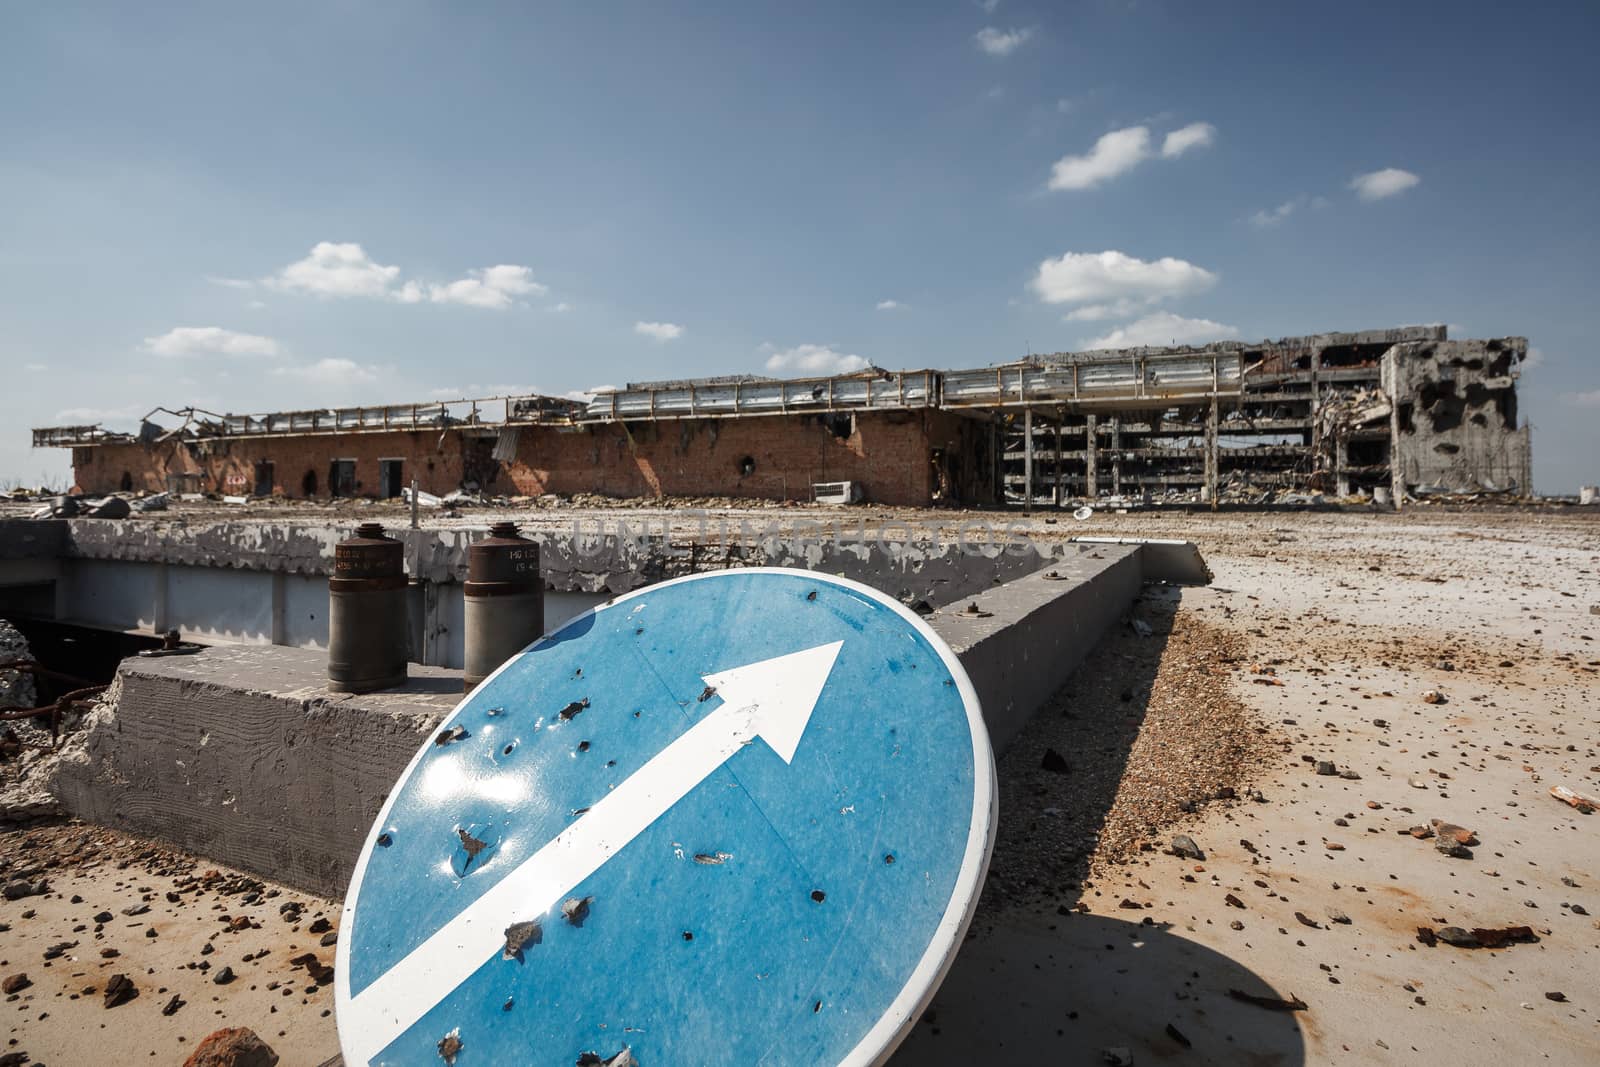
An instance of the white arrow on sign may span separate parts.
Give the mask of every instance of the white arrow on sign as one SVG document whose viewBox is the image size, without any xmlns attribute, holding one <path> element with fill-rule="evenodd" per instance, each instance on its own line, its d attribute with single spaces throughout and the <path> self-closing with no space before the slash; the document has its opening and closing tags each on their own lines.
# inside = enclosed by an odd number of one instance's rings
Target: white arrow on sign
<svg viewBox="0 0 1600 1067">
<path fill-rule="evenodd" d="M 356 1063 L 366 1064 L 504 948 L 507 926 L 540 918 L 754 738 L 761 737 L 786 763 L 791 762 L 843 642 L 838 641 L 703 677 L 724 703 L 677 738 L 593 806 L 582 817 L 532 855 L 349 1002 L 341 1034 Z"/>
</svg>

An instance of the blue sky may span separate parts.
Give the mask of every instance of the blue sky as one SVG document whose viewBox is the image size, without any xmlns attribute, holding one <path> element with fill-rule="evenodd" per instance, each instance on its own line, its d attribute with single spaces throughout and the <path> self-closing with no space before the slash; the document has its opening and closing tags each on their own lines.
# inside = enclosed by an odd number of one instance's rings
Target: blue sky
<svg viewBox="0 0 1600 1067">
<path fill-rule="evenodd" d="M 975 366 L 1098 342 L 1242 339 L 1442 321 L 1458 336 L 1528 335 L 1538 355 L 1523 384 L 1541 490 L 1568 492 L 1600 476 L 1600 373 L 1593 356 L 1600 215 L 1599 8 L 1590 3 L 1423 5 L 954 0 L 927 5 L 319 3 L 11 6 L 0 45 L 0 480 L 65 476 L 66 453 L 28 449 L 28 426 L 100 420 L 126 427 L 156 404 L 250 411 L 534 390 L 561 393 L 645 378 L 878 366 Z"/>
</svg>

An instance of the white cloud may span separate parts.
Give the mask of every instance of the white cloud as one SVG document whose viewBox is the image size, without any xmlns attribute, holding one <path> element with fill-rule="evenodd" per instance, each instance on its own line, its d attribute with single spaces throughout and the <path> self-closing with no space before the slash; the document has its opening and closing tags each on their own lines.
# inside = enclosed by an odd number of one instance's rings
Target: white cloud
<svg viewBox="0 0 1600 1067">
<path fill-rule="evenodd" d="M 634 324 L 634 332 L 660 342 L 675 340 L 682 336 L 684 332 L 684 327 L 678 324 L 667 322 L 651 322 L 639 321 Z"/>
<path fill-rule="evenodd" d="M 549 288 L 533 280 L 531 268 L 522 265 L 502 264 L 469 271 L 466 277 L 439 284 L 412 279 L 401 282 L 401 267 L 376 263 L 358 243 L 318 242 L 307 257 L 288 266 L 262 282 L 270 288 L 329 297 L 388 299 L 408 304 L 430 303 L 452 304 L 489 309 L 503 309 L 515 305 L 517 296 L 545 296 Z M 218 284 L 234 285 L 232 279 L 221 279 Z"/>
<path fill-rule="evenodd" d="M 1185 296 L 1210 288 L 1218 280 L 1215 274 L 1184 260 L 1168 257 L 1153 261 L 1143 261 L 1114 249 L 1098 253 L 1065 253 L 1059 257 L 1043 261 L 1030 285 L 1042 301 L 1052 304 L 1102 305 L 1118 301 L 1140 301 L 1151 303 L 1161 299 Z"/>
<path fill-rule="evenodd" d="M 974 34 L 974 39 L 982 51 L 991 56 L 1005 57 L 1020 47 L 1032 37 L 1034 31 L 1030 28 L 1000 30 L 994 27 L 986 27 Z"/>
<path fill-rule="evenodd" d="M 497 309 L 509 307 L 517 296 L 531 295 L 542 296 L 548 292 L 548 288 L 532 279 L 531 268 L 524 266 L 503 264 L 469 272 L 469 277 L 447 283 L 428 286 L 428 298 L 435 303 L 451 303 L 474 307 Z M 407 302 L 413 302 L 406 294 L 416 283 L 408 283 L 403 289 L 401 299 Z"/>
<path fill-rule="evenodd" d="M 830 345 L 802 344 L 789 349 L 777 351 L 767 359 L 765 366 L 768 371 L 802 375 L 824 375 L 845 374 L 865 369 L 870 365 L 868 360 L 858 355 L 840 353 Z"/>
<path fill-rule="evenodd" d="M 1176 158 L 1193 148 L 1210 146 L 1214 142 L 1216 129 L 1212 124 L 1204 122 L 1196 122 L 1168 133 L 1164 138 L 1161 153 L 1164 158 Z"/>
<path fill-rule="evenodd" d="M 42 363 L 31 362 L 24 365 L 24 370 L 31 372 L 43 372 L 49 369 L 47 365 Z"/>
<path fill-rule="evenodd" d="M 1357 176 L 1350 183 L 1350 188 L 1354 189 L 1361 200 L 1369 202 L 1393 196 L 1405 191 L 1419 184 L 1421 179 L 1415 174 L 1405 170 L 1396 168 L 1387 168 Z"/>
<path fill-rule="evenodd" d="M 1150 135 L 1147 127 L 1135 126 L 1110 132 L 1100 137 L 1088 153 L 1080 156 L 1065 156 L 1054 163 L 1048 185 L 1049 190 L 1080 190 L 1090 188 L 1130 170 L 1148 157 L 1150 150 Z"/>
<path fill-rule="evenodd" d="M 256 283 L 251 280 L 212 276 L 207 276 L 206 281 L 216 286 L 240 290 L 252 289 Z"/>
<path fill-rule="evenodd" d="M 1270 228 L 1279 225 L 1303 205 L 1307 201 L 1303 195 L 1285 202 L 1273 208 L 1260 210 L 1251 215 L 1248 220 L 1251 225 L 1260 228 Z"/>
<path fill-rule="evenodd" d="M 880 301 L 875 305 L 875 309 L 879 311 L 887 311 L 902 310 L 906 308 L 905 304 L 899 301 L 892 299 L 885 299 Z"/>
<path fill-rule="evenodd" d="M 1144 306 L 1144 302 L 1123 298 L 1110 303 L 1086 305 L 1072 310 L 1063 316 L 1063 321 L 1098 321 L 1133 317 Z"/>
<path fill-rule="evenodd" d="M 1582 391 L 1569 391 L 1562 393 L 1560 398 L 1563 402 L 1572 406 L 1589 409 L 1600 409 L 1600 389 Z"/>
<path fill-rule="evenodd" d="M 1529 346 L 1521 365 L 1522 369 L 1528 369 L 1543 365 L 1547 362 L 1547 356 L 1543 349 L 1537 346 Z M 1450 331 L 1453 336 L 1456 332 L 1456 327 L 1451 327 Z"/>
<path fill-rule="evenodd" d="M 979 5 L 986 14 L 992 14 L 997 10 L 1000 5 L 1001 0 L 979 0 Z"/>
<path fill-rule="evenodd" d="M 176 358 L 205 355 L 219 355 L 239 357 L 260 357 L 271 358 L 280 355 L 280 345 L 270 337 L 238 332 L 214 326 L 203 327 L 177 327 L 158 337 L 145 338 L 142 346 L 144 350 L 161 357 Z"/>
<path fill-rule="evenodd" d="M 337 243 L 324 241 L 316 244 L 307 257 L 289 265 L 264 281 L 270 287 L 330 297 L 383 297 L 389 295 L 390 288 L 400 274 L 399 266 L 386 266 L 373 262 L 359 243 Z"/>
<path fill-rule="evenodd" d="M 1101 336 L 1082 341 L 1083 349 L 1109 349 L 1148 346 L 1190 345 L 1237 337 L 1239 330 L 1235 327 L 1206 319 L 1188 318 L 1164 311 L 1151 314 Z"/>
<path fill-rule="evenodd" d="M 556 313 L 564 313 L 573 310 L 573 305 L 565 300 L 550 307 L 549 310 Z"/>
<path fill-rule="evenodd" d="M 1112 131 L 1101 136 L 1086 154 L 1063 156 L 1053 164 L 1047 186 L 1051 191 L 1089 189 L 1129 171 L 1155 155 L 1149 126 L 1141 124 Z M 1176 158 L 1193 148 L 1210 145 L 1215 140 L 1216 128 L 1209 123 L 1197 122 L 1170 132 L 1164 138 L 1160 153 L 1163 158 Z M 1057 103 L 1058 110 L 1065 111 L 1071 108 L 1070 101 L 1062 100 Z"/>
<path fill-rule="evenodd" d="M 379 379 L 385 368 L 375 365 L 363 365 L 345 358 L 324 358 L 313 363 L 275 368 L 273 374 L 296 378 L 311 384 L 323 386 L 343 386 L 374 383 Z"/>
</svg>

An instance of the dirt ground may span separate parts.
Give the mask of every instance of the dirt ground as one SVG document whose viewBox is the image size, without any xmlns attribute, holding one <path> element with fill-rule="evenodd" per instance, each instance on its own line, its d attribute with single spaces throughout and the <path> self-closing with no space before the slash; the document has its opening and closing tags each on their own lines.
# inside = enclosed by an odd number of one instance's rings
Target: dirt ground
<svg viewBox="0 0 1600 1067">
<path fill-rule="evenodd" d="M 1550 797 L 1552 785 L 1600 794 L 1600 515 L 1567 510 L 1413 510 L 1397 514 L 1098 514 L 1087 523 L 1040 514 L 1022 524 L 1042 538 L 1084 534 L 1189 538 L 1199 543 L 1217 578 L 1210 588 L 1147 587 L 1128 626 L 1119 627 L 1000 760 L 1001 827 L 988 883 L 966 945 L 895 1064 L 1176 1062 L 1230 1064 L 1599 1062 L 1600 813 L 1587 815 Z M 289 891 L 91 828 L 64 826 L 0 834 L 5 883 L 48 879 L 46 894 L 0 902 L 0 978 L 26 972 L 32 984 L 5 997 L 9 1052 L 27 1052 L 17 1063 L 181 1062 L 196 1042 L 218 1026 L 251 1026 L 291 1064 L 319 1064 L 337 1049 L 329 988 L 314 976 L 333 956 L 315 919 L 337 922 L 337 905 Z M 1529 934 L 1496 947 L 1462 947 L 1472 933 L 1523 925 Z M 1473 833 L 1453 856 L 1440 852 L 1431 819 Z M 134 981 L 138 996 L 107 1009 L 104 991 L 117 972 Z M 1170 855 L 1175 835 L 1185 835 L 1201 855 Z M 947 513 L 925 513 L 929 523 L 961 522 Z"/>
</svg>

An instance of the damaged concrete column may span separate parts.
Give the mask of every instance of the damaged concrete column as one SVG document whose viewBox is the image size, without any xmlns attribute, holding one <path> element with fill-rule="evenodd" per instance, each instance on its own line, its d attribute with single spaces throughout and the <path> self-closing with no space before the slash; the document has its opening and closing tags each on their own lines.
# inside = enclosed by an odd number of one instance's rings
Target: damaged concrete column
<svg viewBox="0 0 1600 1067">
<path fill-rule="evenodd" d="M 1091 413 L 1086 416 L 1085 496 L 1092 500 L 1098 496 L 1097 469 L 1098 444 L 1097 439 L 1097 416 Z"/>
<path fill-rule="evenodd" d="M 1120 496 L 1122 492 L 1121 448 L 1122 444 L 1121 433 L 1121 418 L 1114 415 L 1111 419 L 1111 447 L 1113 451 L 1112 468 L 1112 490 L 1114 495 Z"/>
<path fill-rule="evenodd" d="M 1033 463 L 1034 456 L 1033 435 L 1033 422 L 1031 406 L 1024 409 L 1024 471 L 1025 511 L 1031 512 L 1034 496 Z"/>
<path fill-rule="evenodd" d="M 1219 491 L 1219 442 L 1218 438 L 1219 420 L 1218 404 L 1217 397 L 1212 397 L 1207 416 L 1205 438 L 1205 456 L 1204 473 L 1206 497 L 1213 511 L 1217 510 Z"/>
</svg>

